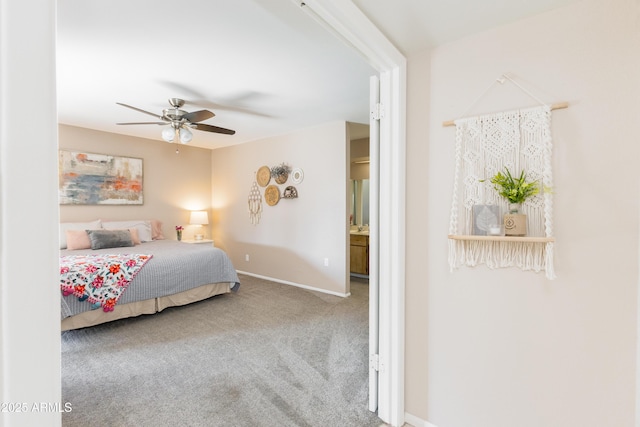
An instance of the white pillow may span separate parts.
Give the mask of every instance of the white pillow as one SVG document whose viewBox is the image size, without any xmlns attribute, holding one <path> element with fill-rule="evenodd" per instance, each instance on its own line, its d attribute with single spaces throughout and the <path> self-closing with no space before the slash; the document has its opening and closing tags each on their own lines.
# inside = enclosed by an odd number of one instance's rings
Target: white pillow
<svg viewBox="0 0 640 427">
<path fill-rule="evenodd" d="M 74 223 L 70 222 L 60 223 L 60 230 L 59 234 L 60 244 L 60 249 L 67 249 L 66 230 L 87 230 L 102 229 L 101 220 L 97 220 L 89 222 L 82 222 Z"/>
<path fill-rule="evenodd" d="M 136 228 L 141 242 L 147 242 L 152 241 L 152 227 L 150 219 L 146 221 L 142 220 L 130 220 L 128 221 L 103 221 L 102 224 L 103 228 L 108 230 Z"/>
</svg>

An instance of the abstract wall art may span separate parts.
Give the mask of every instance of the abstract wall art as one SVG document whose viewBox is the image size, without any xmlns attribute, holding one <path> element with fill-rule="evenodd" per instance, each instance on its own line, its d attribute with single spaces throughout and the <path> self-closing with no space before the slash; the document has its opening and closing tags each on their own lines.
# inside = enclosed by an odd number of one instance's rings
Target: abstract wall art
<svg viewBox="0 0 640 427">
<path fill-rule="evenodd" d="M 143 163 L 142 159 L 81 152 L 59 150 L 59 204 L 64 205 L 97 205 L 101 204 L 120 205 L 143 205 Z"/>
</svg>

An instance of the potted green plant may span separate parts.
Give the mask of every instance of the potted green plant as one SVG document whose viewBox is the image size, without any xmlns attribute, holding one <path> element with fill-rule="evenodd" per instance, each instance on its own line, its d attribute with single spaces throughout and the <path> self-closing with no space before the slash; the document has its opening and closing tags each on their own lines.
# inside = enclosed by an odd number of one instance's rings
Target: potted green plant
<svg viewBox="0 0 640 427">
<path fill-rule="evenodd" d="M 526 199 L 539 193 L 540 189 L 539 185 L 537 181 L 528 181 L 524 169 L 516 179 L 506 166 L 504 173 L 500 172 L 493 176 L 490 180 L 498 194 L 506 199 L 509 203 L 509 213 L 504 215 L 504 219 L 505 235 L 518 236 L 522 236 L 526 235 L 526 215 L 520 213 L 520 206 Z"/>
</svg>

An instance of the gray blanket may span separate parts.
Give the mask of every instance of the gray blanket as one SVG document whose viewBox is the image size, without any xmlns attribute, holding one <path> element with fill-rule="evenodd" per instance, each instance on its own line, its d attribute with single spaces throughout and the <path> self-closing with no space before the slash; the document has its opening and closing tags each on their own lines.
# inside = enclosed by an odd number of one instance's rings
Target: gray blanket
<svg viewBox="0 0 640 427">
<path fill-rule="evenodd" d="M 236 271 L 226 253 L 220 249 L 204 244 L 191 244 L 168 240 L 160 240 L 140 244 L 133 247 L 125 247 L 95 250 L 61 250 L 60 255 L 74 255 L 114 253 L 128 254 L 145 254 L 153 256 L 134 278 L 120 298 L 118 304 L 123 304 L 171 295 L 206 284 L 228 282 L 233 290 L 237 290 L 240 284 Z M 92 309 L 87 301 L 82 302 L 72 295 L 64 297 L 61 293 L 61 313 L 63 318 Z"/>
</svg>

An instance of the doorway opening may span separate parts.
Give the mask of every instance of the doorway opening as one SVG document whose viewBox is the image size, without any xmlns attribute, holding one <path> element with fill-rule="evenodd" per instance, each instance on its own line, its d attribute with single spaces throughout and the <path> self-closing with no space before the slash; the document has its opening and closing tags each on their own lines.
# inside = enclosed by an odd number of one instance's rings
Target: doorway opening
<svg viewBox="0 0 640 427">
<path fill-rule="evenodd" d="M 349 160 L 348 175 L 349 181 L 348 185 L 349 207 L 349 273 L 352 278 L 369 279 L 369 261 L 370 243 L 369 236 L 370 214 L 370 148 L 369 125 L 349 123 Z"/>
</svg>

